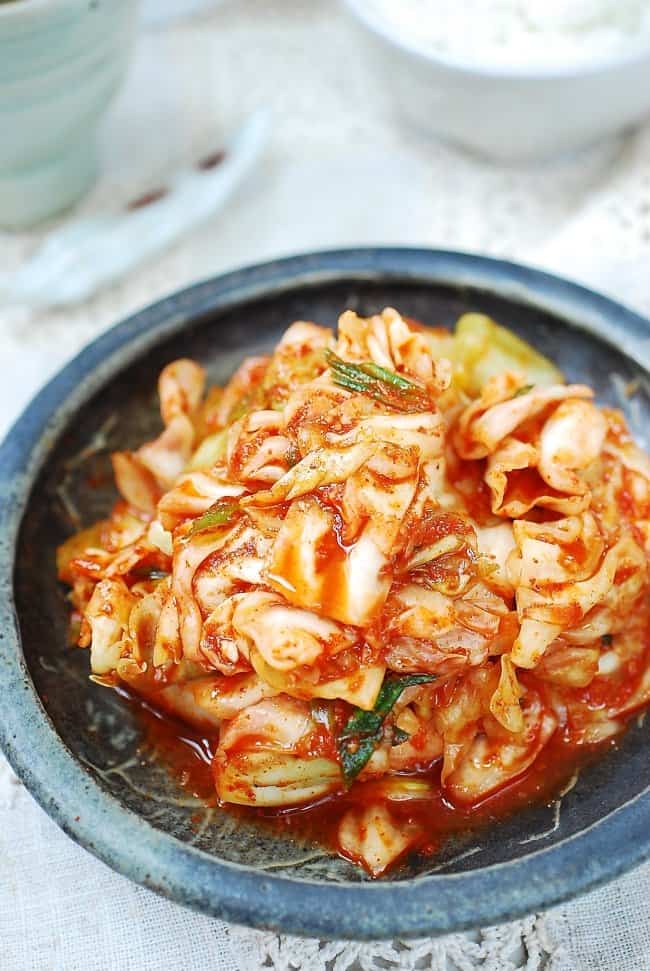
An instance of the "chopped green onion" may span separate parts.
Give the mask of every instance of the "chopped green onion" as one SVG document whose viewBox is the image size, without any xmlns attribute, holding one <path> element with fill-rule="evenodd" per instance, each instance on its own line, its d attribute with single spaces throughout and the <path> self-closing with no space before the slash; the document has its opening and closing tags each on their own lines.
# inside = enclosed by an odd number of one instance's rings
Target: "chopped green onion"
<svg viewBox="0 0 650 971">
<path fill-rule="evenodd" d="M 514 399 L 527 394 L 534 389 L 534 384 L 528 384 L 521 387 L 513 394 L 512 398 Z"/>
<path fill-rule="evenodd" d="M 400 745 L 409 740 L 410 737 L 409 733 L 400 728 L 398 725 L 393 726 L 391 743 L 393 747 Z"/>
<path fill-rule="evenodd" d="M 229 523 L 242 512 L 237 499 L 227 498 L 218 500 L 203 514 L 193 522 L 190 534 L 192 536 L 201 531 L 225 525 Z"/>
<path fill-rule="evenodd" d="M 431 400 L 425 389 L 405 377 L 371 362 L 355 364 L 344 361 L 329 350 L 326 355 L 334 383 L 350 391 L 365 394 L 384 404 L 401 411 L 410 412 L 425 411 L 431 409 Z"/>
<path fill-rule="evenodd" d="M 130 573 L 139 579 L 155 581 L 165 579 L 170 575 L 169 571 L 162 570 L 158 568 L 150 567 L 145 565 L 141 565 L 134 568 Z"/>
<path fill-rule="evenodd" d="M 402 676 L 390 676 L 385 679 L 372 711 L 356 708 L 338 737 L 337 744 L 345 782 L 350 785 L 369 761 L 376 747 L 381 741 L 384 723 L 386 718 L 405 689 L 412 686 L 432 682 L 437 676 L 429 674 L 414 674 Z"/>
</svg>

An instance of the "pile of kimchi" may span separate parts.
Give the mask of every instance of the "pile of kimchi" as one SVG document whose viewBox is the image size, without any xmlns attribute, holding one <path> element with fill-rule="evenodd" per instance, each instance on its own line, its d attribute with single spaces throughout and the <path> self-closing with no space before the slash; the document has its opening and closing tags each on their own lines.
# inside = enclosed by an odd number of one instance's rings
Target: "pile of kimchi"
<svg viewBox="0 0 650 971">
<path fill-rule="evenodd" d="M 93 680 L 108 686 L 121 686 L 214 738 L 213 779 L 219 803 L 288 810 L 364 792 L 339 818 L 337 836 L 339 852 L 377 876 L 427 838 L 422 826 L 391 807 L 422 796 L 433 767 L 448 806 L 477 806 L 530 770 L 552 738 L 574 746 L 591 746 L 613 737 L 650 698 L 648 639 L 648 552 L 650 540 L 650 460 L 632 440 L 621 412 L 597 405 L 590 387 L 568 383 L 550 362 L 488 318 L 475 314 L 462 317 L 454 333 L 422 326 L 390 309 L 365 319 L 347 310 L 334 331 L 303 320 L 290 326 L 271 355 L 246 358 L 225 388 L 207 387 L 203 368 L 189 359 L 175 360 L 158 378 L 163 430 L 153 442 L 111 455 L 120 498 L 109 517 L 69 539 L 59 550 L 59 575 L 68 584 L 81 647 L 89 647 Z"/>
</svg>

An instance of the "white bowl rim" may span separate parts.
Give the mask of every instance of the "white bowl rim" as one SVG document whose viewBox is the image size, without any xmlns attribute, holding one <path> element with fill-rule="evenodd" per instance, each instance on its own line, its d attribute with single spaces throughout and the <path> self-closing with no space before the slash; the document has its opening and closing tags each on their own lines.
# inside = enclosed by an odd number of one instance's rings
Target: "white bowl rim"
<svg viewBox="0 0 650 971">
<path fill-rule="evenodd" d="M 584 63 L 528 67 L 515 64 L 494 65 L 487 63 L 473 63 L 430 51 L 415 39 L 411 40 L 391 29 L 390 22 L 370 10 L 365 0 L 342 0 L 350 11 L 364 27 L 390 44 L 432 65 L 438 65 L 458 74 L 479 79 L 530 81 L 568 80 L 609 73 L 622 68 L 633 67 L 646 61 L 650 62 L 650 38 L 644 47 L 636 47 L 623 53 L 608 55 Z"/>
</svg>

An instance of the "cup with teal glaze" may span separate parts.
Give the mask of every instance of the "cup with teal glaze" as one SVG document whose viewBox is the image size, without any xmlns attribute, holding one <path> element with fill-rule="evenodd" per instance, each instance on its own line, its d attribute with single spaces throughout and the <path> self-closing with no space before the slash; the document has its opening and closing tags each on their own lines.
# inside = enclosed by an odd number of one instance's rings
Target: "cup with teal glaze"
<svg viewBox="0 0 650 971">
<path fill-rule="evenodd" d="M 23 229 L 67 209 L 85 193 L 95 178 L 97 167 L 96 137 L 98 125 L 125 72 L 135 37 L 137 0 L 0 0 L 0 228 Z"/>
</svg>

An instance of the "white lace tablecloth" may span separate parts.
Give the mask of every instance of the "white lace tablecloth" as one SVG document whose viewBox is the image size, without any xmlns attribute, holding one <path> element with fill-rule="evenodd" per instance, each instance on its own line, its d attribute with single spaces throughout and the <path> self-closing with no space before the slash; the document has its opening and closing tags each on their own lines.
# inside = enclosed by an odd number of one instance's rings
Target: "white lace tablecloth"
<svg viewBox="0 0 650 971">
<path fill-rule="evenodd" d="M 223 130 L 257 104 L 271 104 L 275 120 L 272 144 L 255 178 L 214 222 L 129 279 L 78 308 L 36 315 L 23 308 L 0 312 L 0 359 L 5 365 L 0 390 L 0 435 L 37 387 L 87 341 L 126 314 L 189 282 L 242 264 L 309 249 L 358 244 L 413 244 L 475 250 L 537 263 L 591 283 L 650 314 L 650 128 L 566 161 L 529 170 L 496 168 L 409 133 L 392 119 L 382 89 L 361 59 L 350 24 L 334 2 L 323 0 L 227 0 L 209 15 L 142 36 L 131 75 L 104 128 L 103 177 L 81 208 L 85 213 L 112 206 L 163 180 L 167 172 L 217 146 Z M 15 781 L 0 756 L 0 970 L 7 971 L 243 971 L 261 967 L 297 971 L 402 968 L 583 971 L 642 971 L 650 968 L 650 865 L 574 903 L 508 925 L 432 941 L 363 945 L 299 940 L 241 929 L 184 910 L 118 876 L 66 838 Z M 37 246 L 44 233 L 0 237 L 0 259 L 4 268 L 17 267 Z"/>
</svg>

